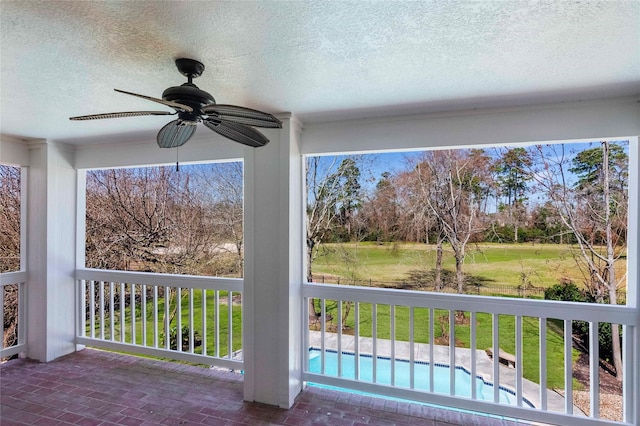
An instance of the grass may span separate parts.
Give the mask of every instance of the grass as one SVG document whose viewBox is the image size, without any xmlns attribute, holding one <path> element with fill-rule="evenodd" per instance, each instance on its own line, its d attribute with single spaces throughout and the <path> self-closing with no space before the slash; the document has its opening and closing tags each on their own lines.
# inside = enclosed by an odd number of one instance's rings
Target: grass
<svg viewBox="0 0 640 426">
<path fill-rule="evenodd" d="M 577 267 L 569 246 L 554 244 L 501 244 L 484 243 L 468 245 L 464 267 L 465 274 L 476 277 L 490 285 L 518 287 L 525 279 L 534 286 L 546 288 L 568 279 L 579 285 L 585 280 Z M 435 246 L 426 244 L 402 244 L 390 243 L 380 244 L 366 242 L 362 243 L 325 244 L 320 247 L 319 254 L 312 265 L 314 276 L 324 275 L 352 279 L 371 279 L 375 281 L 400 281 L 408 279 L 411 272 L 431 270 L 435 264 Z M 455 263 L 452 250 L 446 244 L 443 262 L 444 269 L 455 270 Z M 626 270 L 626 259 L 621 259 L 617 264 L 618 277 L 622 275 Z"/>
<path fill-rule="evenodd" d="M 207 291 L 206 298 L 207 317 L 206 322 L 206 338 L 207 354 L 215 356 L 217 348 L 219 356 L 223 357 L 229 353 L 228 337 L 228 293 L 224 291 L 219 291 L 219 335 L 216 341 L 215 320 L 215 295 L 213 291 Z M 242 314 L 240 305 L 232 306 L 232 352 L 242 348 Z M 120 342 L 121 332 L 121 326 L 124 325 L 125 337 L 125 342 L 132 343 L 131 324 L 131 307 L 126 307 L 125 312 L 125 322 L 121 325 L 120 316 L 120 311 L 116 310 L 114 317 L 114 340 Z M 193 331 L 203 337 L 202 308 L 202 290 L 194 290 L 193 295 Z M 154 329 L 153 302 L 149 300 L 146 304 L 146 317 L 144 322 L 146 326 L 146 346 L 154 347 Z M 164 322 L 165 304 L 164 297 L 159 297 L 158 304 L 158 333 L 156 337 L 160 349 L 165 347 L 165 338 Z M 189 326 L 189 290 L 183 290 L 181 300 L 181 327 Z M 138 303 L 136 307 L 135 344 L 143 345 L 143 331 L 142 308 Z M 105 339 L 110 340 L 110 324 L 109 313 L 105 311 Z M 96 315 L 95 332 L 98 336 L 100 332 L 99 316 Z M 176 309 L 176 299 L 172 297 L 170 303 L 170 313 Z M 169 328 L 177 327 L 177 318 L 173 317 Z M 195 353 L 201 354 L 203 347 L 199 346 L 194 349 Z M 90 330 L 90 324 L 87 324 L 87 334 Z"/>
</svg>

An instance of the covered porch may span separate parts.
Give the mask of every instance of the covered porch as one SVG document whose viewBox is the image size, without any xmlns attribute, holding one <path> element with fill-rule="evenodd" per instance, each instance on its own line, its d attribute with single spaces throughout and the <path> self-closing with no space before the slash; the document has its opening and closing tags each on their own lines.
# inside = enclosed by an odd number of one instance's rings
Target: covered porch
<svg viewBox="0 0 640 426">
<path fill-rule="evenodd" d="M 366 120 L 304 125 L 292 115 L 281 115 L 283 130 L 269 130 L 270 144 L 259 150 L 221 144 L 215 151 L 210 149 L 211 140 L 195 138 L 179 152 L 182 162 L 242 160 L 244 164 L 245 278 L 231 279 L 88 269 L 84 267 L 85 174 L 87 169 L 172 163 L 165 150 L 158 150 L 152 140 L 133 140 L 127 144 L 74 144 L 2 136 L 2 161 L 22 167 L 23 185 L 21 270 L 0 275 L 2 284 L 19 286 L 19 339 L 15 346 L 2 349 L 2 357 L 17 354 L 34 361 L 16 360 L 2 366 L 3 416 L 18 423 L 21 416 L 51 424 L 67 419 L 91 425 L 96 412 L 125 425 L 165 420 L 253 423 L 257 417 L 279 424 L 339 423 L 350 424 L 415 424 L 417 420 L 439 424 L 509 424 L 505 418 L 560 424 L 638 424 L 640 314 L 638 308 L 638 167 L 630 168 L 630 201 L 628 290 L 626 306 L 592 305 L 411 292 L 400 290 L 347 287 L 307 283 L 304 277 L 304 224 L 303 155 L 337 152 L 469 146 L 468 134 L 473 134 L 476 146 L 494 146 L 504 143 L 558 141 L 640 134 L 639 105 L 634 97 L 575 103 L 433 115 L 390 118 L 383 126 Z M 515 397 L 515 405 L 501 404 L 498 390 L 507 379 L 496 357 L 490 366 L 495 391 L 488 402 L 474 394 L 462 396 L 429 388 L 421 389 L 373 379 L 351 379 L 309 371 L 309 298 L 330 302 L 369 304 L 380 309 L 405 309 L 428 312 L 432 322 L 410 326 L 433 328 L 433 311 L 445 309 L 451 319 L 457 309 L 493 317 L 494 353 L 499 352 L 498 329 L 501 315 L 515 319 L 516 367 L 504 387 Z M 546 325 L 549 318 L 564 322 L 565 390 L 572 395 L 571 321 L 587 320 L 595 331 L 599 322 L 615 321 L 623 326 L 623 395 L 620 421 L 602 420 L 599 409 L 597 350 L 592 351 L 590 370 L 592 374 L 591 408 L 585 412 L 576 411 L 569 397 L 561 408 L 552 407 L 546 383 Z M 193 346 L 173 349 L 156 338 L 168 326 L 155 318 L 155 327 L 141 324 L 139 318 L 158 311 L 167 288 L 185 295 L 184 312 L 193 312 L 194 303 L 202 303 L 203 319 L 188 313 L 184 321 L 206 321 L 230 349 L 240 341 L 242 357 L 232 350 L 197 351 Z M 539 351 L 540 404 L 533 409 L 523 404 L 523 367 L 524 351 Z M 88 346 L 216 366 L 213 370 L 84 349 Z M 413 404 L 305 386 L 307 381 L 418 401 Z M 540 347 L 522 347 L 523 318 L 533 319 L 539 325 Z M 355 356 L 385 357 L 384 343 L 375 337 L 368 350 L 355 346 Z M 235 309 L 241 311 L 241 335 L 233 334 L 232 327 Z M 130 296 L 130 303 L 115 309 L 109 297 Z M 637 160 L 637 136 L 624 136 L 630 139 L 630 157 Z M 458 365 L 455 346 L 448 349 L 449 365 Z M 240 306 L 228 304 L 233 293 L 242 294 Z M 477 358 L 471 355 L 470 374 L 475 377 Z M 436 404 L 457 410 L 434 409 L 420 403 Z M 323 316 L 317 319 L 323 326 L 332 319 Z M 414 345 L 413 336 L 405 344 L 397 340 L 392 344 Z M 592 350 L 596 348 L 596 332 L 591 337 Z M 319 346 L 330 349 L 323 335 Z M 424 360 L 411 358 L 411 368 Z M 162 397 L 164 391 L 174 392 L 170 398 Z M 462 415 L 460 410 L 483 413 Z M 228 315 L 226 323 L 215 315 Z"/>
</svg>

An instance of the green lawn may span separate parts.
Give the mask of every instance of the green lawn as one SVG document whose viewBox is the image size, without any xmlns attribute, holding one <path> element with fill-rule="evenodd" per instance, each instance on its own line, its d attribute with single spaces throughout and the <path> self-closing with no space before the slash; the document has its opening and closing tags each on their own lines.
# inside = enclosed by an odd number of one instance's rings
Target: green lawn
<svg viewBox="0 0 640 426">
<path fill-rule="evenodd" d="M 227 292 L 219 291 L 219 339 L 217 343 L 220 356 L 226 356 L 228 352 L 228 311 Z M 215 321 L 215 296 L 213 291 L 207 291 L 206 304 L 207 313 L 206 324 L 206 343 L 208 355 L 215 355 L 216 348 Z M 232 352 L 242 348 L 242 317 L 241 306 L 234 303 L 232 310 Z M 202 336 L 203 332 L 202 315 L 202 290 L 195 290 L 193 300 L 194 332 Z M 146 305 L 146 346 L 154 347 L 153 303 L 148 301 Z M 158 303 L 158 333 L 157 340 L 159 348 L 164 348 L 164 319 L 165 307 L 164 298 L 160 297 Z M 189 301 L 188 290 L 183 290 L 181 300 L 181 327 L 189 327 Z M 136 344 L 143 345 L 143 332 L 142 309 L 139 303 L 136 307 Z M 125 342 L 131 343 L 131 310 L 129 306 L 125 310 Z M 120 341 L 121 328 L 119 311 L 116 311 L 114 322 L 114 337 L 116 341 Z M 105 317 L 105 338 L 110 340 L 110 324 L 107 311 Z M 96 323 L 95 332 L 97 337 L 100 331 L 99 318 L 96 313 Z M 170 313 L 175 309 L 175 297 L 171 297 Z M 202 353 L 202 346 L 194 348 L 195 353 Z M 172 328 L 177 326 L 177 317 L 171 323 Z M 87 324 L 88 333 L 91 325 Z"/>
<path fill-rule="evenodd" d="M 549 244 L 497 244 L 484 243 L 468 245 L 464 267 L 465 274 L 479 278 L 488 285 L 518 287 L 526 278 L 533 286 L 546 288 L 568 278 L 580 285 L 583 281 L 583 277 L 577 268 L 569 247 L 565 245 Z M 435 246 L 426 244 L 398 244 L 386 243 L 381 245 L 374 243 L 323 244 L 320 248 L 319 255 L 311 265 L 315 277 L 324 275 L 349 279 L 359 279 L 379 281 L 400 281 L 408 279 L 412 271 L 429 271 L 435 266 Z M 453 253 L 448 245 L 445 245 L 444 268 L 453 271 L 455 267 Z M 626 269 L 626 259 L 622 259 L 618 262 L 619 274 L 623 274 Z"/>
</svg>

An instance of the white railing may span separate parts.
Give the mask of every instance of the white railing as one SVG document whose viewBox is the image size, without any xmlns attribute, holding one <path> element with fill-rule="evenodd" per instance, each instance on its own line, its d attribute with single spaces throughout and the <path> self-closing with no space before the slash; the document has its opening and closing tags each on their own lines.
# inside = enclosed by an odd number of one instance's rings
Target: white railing
<svg viewBox="0 0 640 426">
<path fill-rule="evenodd" d="M 537 422 L 568 425 L 636 424 L 638 418 L 637 397 L 633 392 L 640 368 L 640 358 L 633 348 L 638 318 L 634 309 L 622 306 L 440 294 L 423 292 L 328 285 L 304 284 L 303 289 L 305 332 L 303 381 L 362 391 Z M 622 422 L 602 419 L 599 410 L 599 368 L 597 331 L 599 323 L 614 323 L 623 325 L 623 400 Z M 574 407 L 572 323 L 576 319 L 590 324 L 590 409 L 584 414 Z M 561 388 L 564 396 L 549 388 L 549 370 L 559 362 L 563 367 Z M 477 379 L 479 384 L 462 389 L 463 381 L 456 373 L 463 371 L 468 380 Z M 552 337 L 561 343 L 552 356 L 548 341 Z M 456 332 L 468 342 L 465 348 L 456 347 Z M 435 370 L 444 366 L 444 384 L 439 384 Z M 500 350 L 504 346 L 512 348 L 513 355 Z M 463 319 L 464 326 L 456 325 Z"/>
<path fill-rule="evenodd" d="M 241 327 L 243 279 L 239 279 L 88 269 L 78 269 L 76 273 L 78 317 L 76 343 L 90 346 L 217 366 L 232 369 L 242 369 L 243 362 L 240 349 L 242 341 Z"/>
<path fill-rule="evenodd" d="M 0 358 L 9 357 L 26 351 L 26 303 L 25 284 L 27 275 L 26 271 L 19 271 L 0 274 Z M 5 299 L 12 295 L 17 295 L 17 300 L 11 303 L 11 308 L 17 308 L 17 314 L 15 317 L 15 329 L 9 330 L 5 330 L 4 326 L 5 322 L 5 316 L 14 315 L 15 311 L 11 313 L 4 311 Z M 4 346 L 5 342 L 4 340 L 5 332 L 8 332 L 17 337 L 12 345 L 7 347 Z"/>
</svg>

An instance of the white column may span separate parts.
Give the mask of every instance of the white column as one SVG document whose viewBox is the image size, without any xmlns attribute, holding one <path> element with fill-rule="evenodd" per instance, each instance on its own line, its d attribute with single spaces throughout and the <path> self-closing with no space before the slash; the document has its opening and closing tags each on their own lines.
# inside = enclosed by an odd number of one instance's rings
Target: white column
<svg viewBox="0 0 640 426">
<path fill-rule="evenodd" d="M 75 310 L 74 298 L 76 173 L 73 166 L 73 151 L 66 146 L 39 140 L 29 143 L 29 160 L 27 234 L 27 267 L 28 271 L 27 292 L 28 315 L 27 322 L 27 357 L 44 362 L 50 361 L 75 350 L 74 340 L 75 334 L 74 322 Z"/>
<path fill-rule="evenodd" d="M 289 408 L 301 389 L 302 313 L 301 285 L 303 281 L 302 192 L 302 162 L 299 146 L 301 127 L 294 117 L 289 116 L 278 117 L 284 122 L 282 131 L 267 133 L 271 141 L 267 146 L 256 149 L 248 149 L 245 156 L 245 287 L 243 304 L 244 314 L 243 322 L 244 332 L 243 350 L 245 364 L 244 399 Z"/>
</svg>

